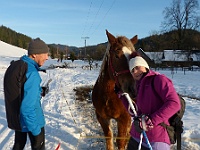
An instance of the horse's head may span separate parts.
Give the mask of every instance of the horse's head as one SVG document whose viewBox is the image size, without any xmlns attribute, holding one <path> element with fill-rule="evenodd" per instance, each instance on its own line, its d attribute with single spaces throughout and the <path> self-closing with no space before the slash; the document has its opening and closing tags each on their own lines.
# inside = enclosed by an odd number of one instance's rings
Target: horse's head
<svg viewBox="0 0 200 150">
<path fill-rule="evenodd" d="M 136 52 L 135 47 L 134 49 L 134 44 L 136 44 L 138 39 L 137 40 L 137 35 L 130 39 L 126 38 L 125 36 L 121 36 L 117 37 L 114 36 L 106 30 L 106 33 L 108 38 L 109 46 L 108 44 L 109 56 L 109 61 L 108 59 L 109 67 L 110 72 L 109 70 L 110 77 L 114 79 L 117 86 L 120 87 L 123 92 L 129 93 L 129 95 L 133 98 L 135 98 L 135 90 L 134 85 L 135 87 L 135 82 L 129 70 L 129 56 Z"/>
</svg>

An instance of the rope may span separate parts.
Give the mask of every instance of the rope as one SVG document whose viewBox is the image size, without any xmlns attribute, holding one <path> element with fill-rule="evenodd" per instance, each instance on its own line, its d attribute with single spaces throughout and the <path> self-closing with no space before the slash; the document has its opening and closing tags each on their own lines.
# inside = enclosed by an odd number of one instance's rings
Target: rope
<svg viewBox="0 0 200 150">
<path fill-rule="evenodd" d="M 60 79 L 59 84 L 60 86 L 56 89 L 59 91 L 56 93 L 60 93 L 61 90 L 61 93 L 66 102 L 71 116 L 73 121 L 77 128 L 78 128 L 78 124 L 77 124 L 75 119 L 74 118 L 76 117 L 73 116 L 71 107 L 70 107 L 68 102 L 64 94 L 63 88 L 61 86 L 62 86 L 61 81 Z M 59 149 L 61 144 L 60 141 L 58 145 L 56 148 L 57 149 Z M 80 128 L 78 132 L 80 133 L 80 137 L 81 137 L 81 133 Z M 80 138 L 79 137 L 78 142 L 77 146 L 78 146 Z M 58 76 L 56 80 L 58 81 Z M 49 76 L 50 78 L 50 74 L 49 72 Z M 58 83 L 57 81 L 56 83 Z M 76 148 L 77 150 L 77 147 Z"/>
<path fill-rule="evenodd" d="M 81 135 L 81 138 L 88 139 L 108 139 L 111 137 L 99 136 L 85 136 Z M 194 138 L 182 137 L 182 140 L 185 141 L 193 141 L 197 142 L 200 141 L 200 138 Z M 113 139 L 124 139 L 128 140 L 131 138 L 129 137 L 118 137 L 114 136 Z"/>
<path fill-rule="evenodd" d="M 134 107 L 131 99 L 128 93 L 124 93 L 121 95 L 124 95 L 128 101 L 131 108 L 134 113 L 135 117 L 137 117 L 137 113 L 135 107 Z M 150 150 L 152 150 L 152 148 L 149 141 L 145 131 L 143 130 L 144 131 L 140 134 L 143 134 L 144 137 L 148 146 Z M 139 142 L 138 150 L 142 149 L 141 148 L 142 141 L 141 143 L 141 141 L 142 139 L 140 139 L 140 144 Z M 140 138 L 143 136 L 141 135 L 140 135 Z"/>
<path fill-rule="evenodd" d="M 100 136 L 83 136 L 81 135 L 82 138 L 87 139 L 108 139 L 112 137 Z M 124 139 L 128 140 L 131 138 L 129 137 L 115 137 L 115 136 L 111 138 L 116 139 Z"/>
<path fill-rule="evenodd" d="M 73 116 L 71 107 L 70 107 L 68 102 L 66 98 L 65 97 L 64 93 L 63 88 L 61 88 L 62 90 L 62 94 L 64 99 L 65 99 L 68 106 L 68 108 L 70 112 L 70 114 L 75 125 L 79 130 L 78 133 L 80 134 L 80 138 L 79 137 L 76 148 L 77 150 L 80 142 L 80 139 L 82 137 L 81 134 L 81 130 L 79 128 L 78 124 L 77 124 L 74 116 Z"/>
<path fill-rule="evenodd" d="M 140 140 L 138 148 L 138 150 L 141 150 L 142 141 L 143 137 L 143 134 L 140 134 Z"/>
</svg>

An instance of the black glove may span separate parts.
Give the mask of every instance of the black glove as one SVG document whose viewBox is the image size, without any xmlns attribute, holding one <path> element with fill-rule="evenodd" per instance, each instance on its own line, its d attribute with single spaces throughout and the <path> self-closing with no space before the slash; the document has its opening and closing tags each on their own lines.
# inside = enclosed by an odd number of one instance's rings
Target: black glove
<svg viewBox="0 0 200 150">
<path fill-rule="evenodd" d="M 44 96 L 49 92 L 49 86 L 47 85 L 46 87 L 42 87 L 42 91 L 41 96 L 45 97 Z"/>
<path fill-rule="evenodd" d="M 134 120 L 134 126 L 137 132 L 141 133 L 143 130 L 146 131 L 153 129 L 153 127 L 154 127 L 152 122 L 149 116 L 147 115 L 142 115 L 138 117 L 135 117 Z"/>
<path fill-rule="evenodd" d="M 121 90 L 115 83 L 114 91 L 117 95 Z"/>
</svg>

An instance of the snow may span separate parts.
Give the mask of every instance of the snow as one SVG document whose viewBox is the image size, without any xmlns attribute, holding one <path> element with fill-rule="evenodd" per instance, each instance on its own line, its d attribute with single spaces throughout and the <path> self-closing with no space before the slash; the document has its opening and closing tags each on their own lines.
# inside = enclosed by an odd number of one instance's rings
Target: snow
<svg viewBox="0 0 200 150">
<path fill-rule="evenodd" d="M 95 115 L 91 115 L 94 110 L 91 102 L 87 103 L 82 102 L 77 104 L 73 89 L 80 86 L 94 85 L 99 73 L 98 69 L 87 70 L 82 68 L 83 65 L 88 65 L 88 63 L 80 60 L 76 60 L 72 63 L 71 61 L 63 60 L 71 67 L 67 68 L 59 68 L 48 70 L 47 73 L 40 73 L 44 83 L 49 79 L 53 79 L 50 83 L 50 91 L 41 101 L 45 116 L 46 122 L 45 131 L 46 141 L 46 150 L 54 150 L 60 142 L 61 145 L 60 150 L 71 150 L 78 149 L 76 150 L 93 149 L 104 149 L 105 142 L 103 136 L 100 126 L 95 119 Z M 7 126 L 4 102 L 3 83 L 3 77 L 7 67 L 8 67 L 11 60 L 15 60 L 26 53 L 27 51 L 10 45 L 0 41 L 0 149 L 4 150 L 8 150 L 12 149 L 14 137 L 14 131 L 10 130 Z M 184 124 L 184 131 L 182 135 L 182 149 L 199 150 L 200 148 L 200 101 L 185 97 L 186 103 L 186 111 L 183 118 Z M 193 97 L 200 98 L 200 88 L 199 79 L 200 71 L 190 71 L 184 72 L 180 70 L 173 72 L 169 70 L 159 70 L 159 72 L 164 74 L 172 80 L 178 93 Z M 57 60 L 49 59 L 43 67 L 47 67 L 51 65 L 57 65 L 62 64 L 57 62 Z M 30 143 L 28 139 L 25 149 L 30 150 Z M 88 120 L 89 115 L 92 119 Z"/>
<path fill-rule="evenodd" d="M 12 57 L 10 56 L 18 57 L 23 56 L 21 55 L 27 54 L 27 50 L 21 48 L 11 45 L 8 44 L 2 41 L 0 41 L 0 56 L 7 56 Z M 8 48 L 9 46 L 9 50 Z"/>
</svg>

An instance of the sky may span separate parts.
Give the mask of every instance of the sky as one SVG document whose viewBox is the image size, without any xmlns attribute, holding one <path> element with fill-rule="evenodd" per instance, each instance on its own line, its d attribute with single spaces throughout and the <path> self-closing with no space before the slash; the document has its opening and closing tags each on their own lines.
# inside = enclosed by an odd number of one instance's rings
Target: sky
<svg viewBox="0 0 200 150">
<path fill-rule="evenodd" d="M 52 66 L 60 66 L 65 63 L 68 64 L 69 68 L 59 68 L 47 70 L 47 73 L 40 73 L 42 80 L 42 84 L 47 82 L 50 78 L 52 80 L 49 85 L 49 92 L 45 97 L 41 99 L 41 103 L 44 113 L 46 122 L 45 129 L 45 141 L 47 150 L 54 150 L 60 142 L 60 150 L 105 150 L 105 142 L 102 130 L 99 123 L 98 123 L 94 113 L 94 108 L 89 98 L 85 101 L 81 101 L 76 100 L 74 89 L 83 86 L 92 86 L 96 81 L 99 74 L 99 68 L 90 70 L 81 68 L 89 64 L 86 61 L 76 60 L 72 63 L 70 60 L 66 60 L 62 63 L 57 61 L 57 59 L 48 59 L 43 66 L 45 68 Z M 27 54 L 26 50 L 15 47 L 0 41 L 0 150 L 11 150 L 13 145 L 14 137 L 14 132 L 7 127 L 4 98 L 3 85 L 3 77 L 6 70 L 9 65 L 11 60 L 17 60 L 22 55 Z M 184 97 L 186 104 L 185 113 L 183 117 L 184 132 L 182 134 L 182 150 L 200 150 L 200 101 L 186 97 Z M 182 70 L 178 70 L 172 73 L 170 70 L 159 70 L 159 72 L 164 74 L 172 80 L 174 84 L 174 86 L 178 93 L 200 99 L 200 86 L 199 81 L 200 71 L 186 71 L 185 74 Z M 28 139 L 25 150 L 30 150 L 30 142 Z M 115 122 L 113 122 L 113 126 L 116 126 Z M 101 65 L 101 62 L 96 62 L 100 65 Z M 174 150 L 173 145 L 171 150 Z"/>
<path fill-rule="evenodd" d="M 132 38 L 133 36 L 138 35 L 139 40 L 152 34 L 152 32 L 157 32 L 161 30 L 160 26 L 164 18 L 163 10 L 171 5 L 172 0 L 128 0 L 124 1 L 120 0 L 36 0 L 32 1 L 26 0 L 0 0 L 0 24 L 10 28 L 15 31 L 26 35 L 32 38 L 40 37 L 43 40 L 48 44 L 61 44 L 71 46 L 84 47 L 86 42 L 86 46 L 107 42 L 106 29 L 115 36 L 122 35 Z"/>
</svg>

